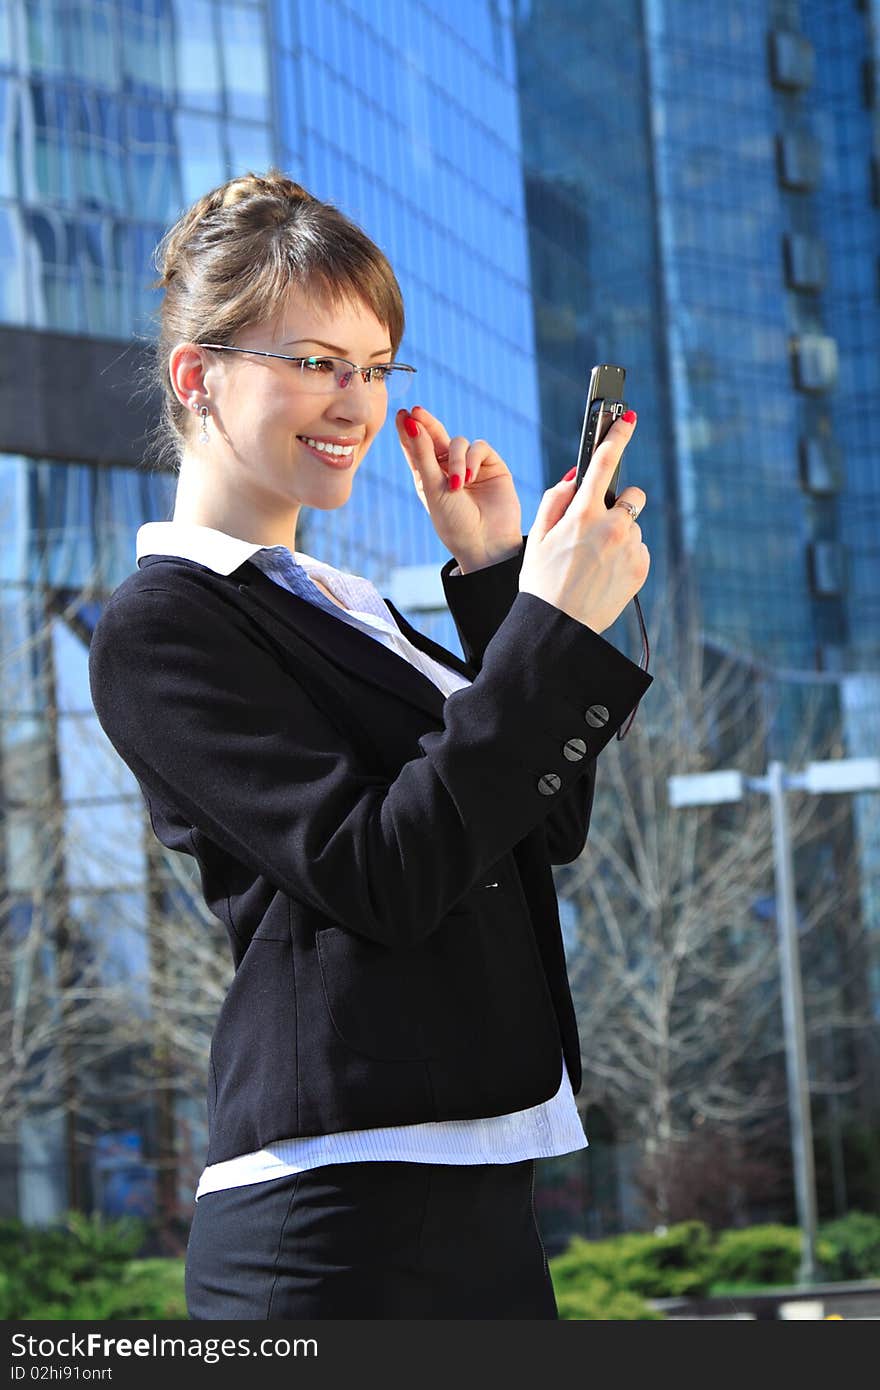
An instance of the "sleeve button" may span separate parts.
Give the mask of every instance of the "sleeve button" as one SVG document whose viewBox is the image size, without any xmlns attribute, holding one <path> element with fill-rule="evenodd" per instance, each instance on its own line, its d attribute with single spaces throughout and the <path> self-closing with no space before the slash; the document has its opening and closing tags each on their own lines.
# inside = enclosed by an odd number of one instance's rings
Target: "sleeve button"
<svg viewBox="0 0 880 1390">
<path fill-rule="evenodd" d="M 541 777 L 538 783 L 538 790 L 543 795 L 551 795 L 558 791 L 561 785 L 561 779 L 558 774 L 551 772 L 547 772 Z"/>
<path fill-rule="evenodd" d="M 571 761 L 577 761 L 583 758 L 587 750 L 587 745 L 581 738 L 570 738 L 563 747 L 564 756 Z"/>
<path fill-rule="evenodd" d="M 585 712 L 585 718 L 588 723 L 594 727 L 603 727 L 608 721 L 610 717 L 609 710 L 604 705 L 598 704 L 594 704 Z"/>
</svg>

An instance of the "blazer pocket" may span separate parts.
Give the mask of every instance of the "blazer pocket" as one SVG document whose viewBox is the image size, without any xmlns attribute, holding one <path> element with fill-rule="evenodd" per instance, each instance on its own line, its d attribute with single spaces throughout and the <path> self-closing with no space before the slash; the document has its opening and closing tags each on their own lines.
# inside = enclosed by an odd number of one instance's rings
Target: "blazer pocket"
<svg viewBox="0 0 880 1390">
<path fill-rule="evenodd" d="M 319 929 L 315 938 L 325 1002 L 336 1031 L 351 1048 L 371 1058 L 383 1060 L 426 1060 L 464 1051 L 476 1035 L 485 1006 L 485 982 L 477 916 L 459 912 L 436 930 L 423 944 L 410 950 L 391 949 L 334 926 Z"/>
</svg>

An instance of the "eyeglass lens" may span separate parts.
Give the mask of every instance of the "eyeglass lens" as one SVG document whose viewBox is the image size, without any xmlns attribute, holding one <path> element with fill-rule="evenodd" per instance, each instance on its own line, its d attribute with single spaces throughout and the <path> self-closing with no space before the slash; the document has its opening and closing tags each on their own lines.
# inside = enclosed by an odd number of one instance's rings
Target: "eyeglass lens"
<svg viewBox="0 0 880 1390">
<path fill-rule="evenodd" d="M 302 389 L 314 394 L 328 394 L 351 386 L 353 379 L 351 364 L 338 358 L 325 357 L 321 358 L 314 357 L 303 360 L 299 365 L 298 372 Z M 413 374 L 404 370 L 380 366 L 370 368 L 369 390 L 379 392 L 385 392 L 389 400 L 397 400 L 406 395 Z M 364 375 L 363 370 L 360 375 L 363 381 Z"/>
</svg>

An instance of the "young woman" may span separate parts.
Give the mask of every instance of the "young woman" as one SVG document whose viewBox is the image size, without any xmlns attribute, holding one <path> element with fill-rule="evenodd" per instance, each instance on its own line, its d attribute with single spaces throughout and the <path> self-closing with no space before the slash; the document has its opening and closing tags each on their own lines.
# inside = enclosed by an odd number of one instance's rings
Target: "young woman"
<svg viewBox="0 0 880 1390">
<path fill-rule="evenodd" d="M 533 1205 L 534 1160 L 586 1147 L 575 1101 L 582 1069 L 550 865 L 572 861 L 585 846 L 598 756 L 653 680 L 601 636 L 646 580 L 650 558 L 635 520 L 646 494 L 629 486 L 610 510 L 603 498 L 634 421 L 615 423 L 577 494 L 570 476 L 544 494 L 527 538 L 511 471 L 488 441 L 455 435 L 422 406 L 396 410 L 393 422 L 414 486 L 450 558 L 440 572 L 465 659 L 420 635 L 369 581 L 295 550 L 301 508 L 342 509 L 393 399 L 411 395 L 411 368 L 395 361 L 405 327 L 400 287 L 382 251 L 344 215 L 274 170 L 233 180 L 202 197 L 160 242 L 163 298 L 155 367 L 164 397 L 162 438 L 179 471 L 173 520 L 146 523 L 138 532 L 137 567 L 110 596 L 89 650 L 92 699 L 103 729 L 139 781 L 157 838 L 198 861 L 205 901 L 228 931 L 236 972 L 216 1022 L 209 1062 L 209 1145 L 190 1232 L 186 1273 L 187 1308 L 194 1319 L 395 1318 L 557 1318 L 558 1312 Z"/>
</svg>

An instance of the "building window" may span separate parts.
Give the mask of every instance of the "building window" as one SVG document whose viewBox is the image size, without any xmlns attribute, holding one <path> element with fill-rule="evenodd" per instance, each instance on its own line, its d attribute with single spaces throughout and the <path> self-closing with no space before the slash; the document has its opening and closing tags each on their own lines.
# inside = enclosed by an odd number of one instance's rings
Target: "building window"
<svg viewBox="0 0 880 1390">
<path fill-rule="evenodd" d="M 815 651 L 815 661 L 816 669 L 820 671 L 845 672 L 845 663 L 846 649 L 842 644 L 821 642 L 816 644 Z"/>
<path fill-rule="evenodd" d="M 804 89 L 812 84 L 815 67 L 815 54 L 812 44 L 804 35 L 790 31 L 774 30 L 770 32 L 770 64 L 771 80 L 776 87 L 791 90 Z"/>
<path fill-rule="evenodd" d="M 829 440 L 823 440 L 802 435 L 799 448 L 801 486 L 808 492 L 820 494 L 834 493 L 841 490 L 843 483 L 842 455 L 838 447 Z"/>
<path fill-rule="evenodd" d="M 777 161 L 779 178 L 784 187 L 800 190 L 812 189 L 818 184 L 821 176 L 821 147 L 817 138 L 807 132 L 799 131 L 777 135 Z"/>
<path fill-rule="evenodd" d="M 792 340 L 792 356 L 796 387 L 802 391 L 817 392 L 828 390 L 836 383 L 838 367 L 838 352 L 836 340 L 830 337 L 818 334 L 804 334 Z"/>
<path fill-rule="evenodd" d="M 808 567 L 810 584 L 813 593 L 818 596 L 833 596 L 841 594 L 844 589 L 844 576 L 845 554 L 843 544 L 835 541 L 814 541 L 808 545 Z"/>
<path fill-rule="evenodd" d="M 803 290 L 821 290 L 825 285 L 827 270 L 827 259 L 825 246 L 819 239 L 798 233 L 787 233 L 784 238 L 784 253 L 787 284 L 791 288 Z"/>
</svg>

